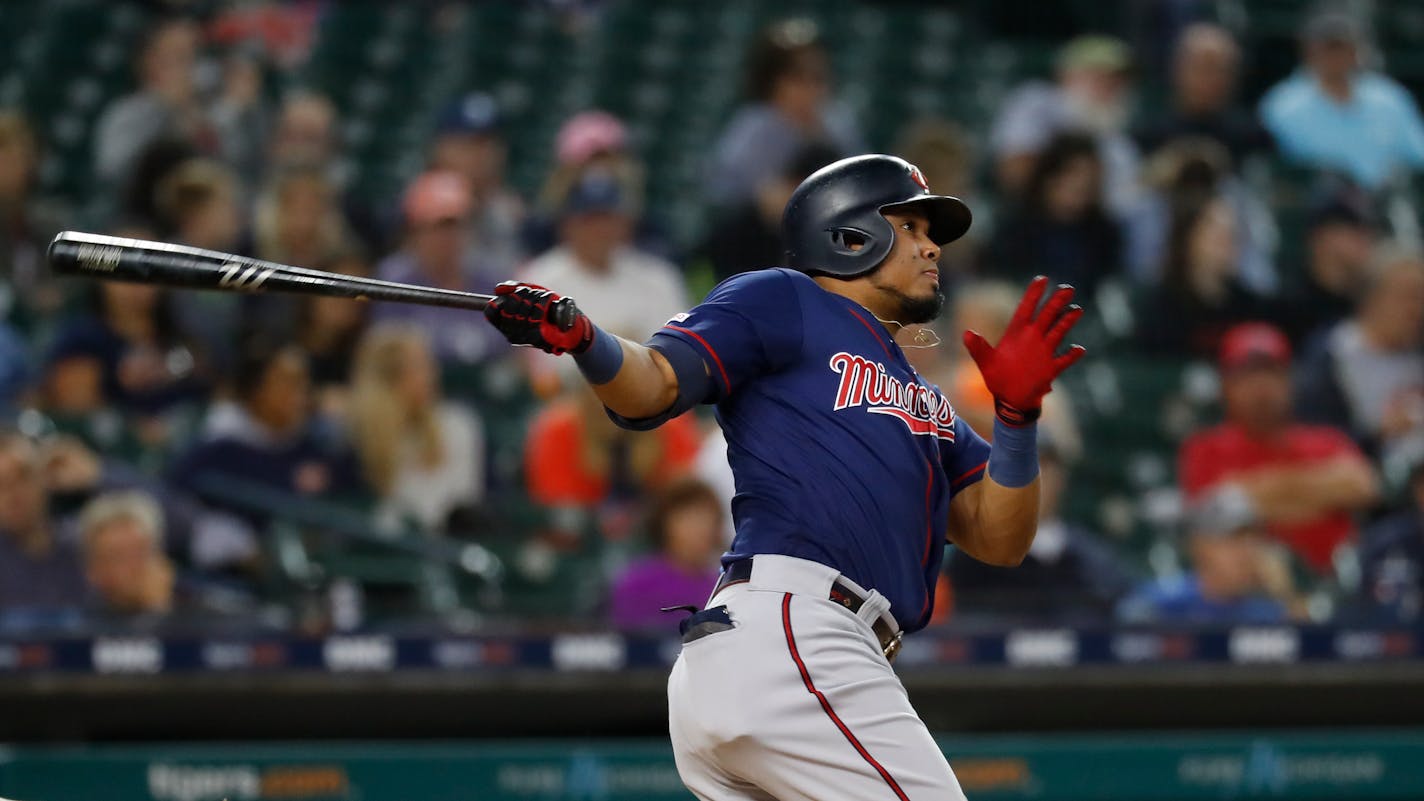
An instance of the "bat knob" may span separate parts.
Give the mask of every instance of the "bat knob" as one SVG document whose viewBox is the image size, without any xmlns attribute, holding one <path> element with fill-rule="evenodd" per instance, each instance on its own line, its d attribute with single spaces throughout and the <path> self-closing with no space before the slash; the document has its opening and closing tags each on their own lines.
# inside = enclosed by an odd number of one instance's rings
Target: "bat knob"
<svg viewBox="0 0 1424 801">
<path fill-rule="evenodd" d="M 549 319 L 558 328 L 563 331 L 567 331 L 573 328 L 580 310 L 575 305 L 573 298 L 565 297 L 554 303 L 549 312 Z"/>
</svg>

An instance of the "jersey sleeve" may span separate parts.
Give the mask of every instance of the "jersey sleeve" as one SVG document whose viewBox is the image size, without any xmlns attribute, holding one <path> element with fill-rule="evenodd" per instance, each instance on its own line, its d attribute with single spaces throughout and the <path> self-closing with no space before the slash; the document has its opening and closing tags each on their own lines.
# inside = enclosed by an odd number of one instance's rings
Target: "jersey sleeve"
<svg viewBox="0 0 1424 801">
<path fill-rule="evenodd" d="M 703 402 L 715 402 L 727 397 L 745 382 L 759 375 L 775 372 L 791 364 L 798 356 L 802 346 L 803 324 L 800 302 L 792 278 L 777 268 L 736 275 L 717 286 L 700 305 L 672 319 L 648 341 L 653 348 L 671 339 L 691 348 L 703 362 L 713 386 Z"/>
<path fill-rule="evenodd" d="M 941 461 L 948 478 L 951 498 L 963 489 L 976 483 L 984 477 L 990 452 L 990 446 L 963 418 L 956 416 L 952 424 L 955 436 L 952 442 L 942 440 L 940 445 Z"/>
</svg>

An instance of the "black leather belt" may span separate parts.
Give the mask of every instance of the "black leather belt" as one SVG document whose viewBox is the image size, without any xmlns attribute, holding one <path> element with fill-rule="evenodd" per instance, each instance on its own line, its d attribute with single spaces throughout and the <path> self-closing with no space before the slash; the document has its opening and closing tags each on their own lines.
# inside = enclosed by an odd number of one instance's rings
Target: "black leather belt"
<svg viewBox="0 0 1424 801">
<path fill-rule="evenodd" d="M 713 598 L 726 587 L 748 582 L 752 574 L 753 558 L 748 558 L 733 562 L 725 567 L 712 593 Z M 887 659 L 893 661 L 900 648 L 902 636 L 901 632 L 893 630 L 883 615 L 875 619 L 871 624 Z M 855 590 L 839 580 L 833 582 L 828 596 L 829 600 L 839 603 L 853 613 L 858 613 L 864 604 L 865 599 Z"/>
</svg>

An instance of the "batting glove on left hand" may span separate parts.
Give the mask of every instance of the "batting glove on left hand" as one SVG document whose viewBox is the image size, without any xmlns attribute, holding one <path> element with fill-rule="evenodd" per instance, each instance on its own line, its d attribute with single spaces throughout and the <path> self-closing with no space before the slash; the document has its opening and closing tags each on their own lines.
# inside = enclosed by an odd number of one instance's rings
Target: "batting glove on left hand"
<svg viewBox="0 0 1424 801">
<path fill-rule="evenodd" d="M 1087 352 L 1082 346 L 1074 344 L 1061 356 L 1055 354 L 1071 328 L 1083 314 L 1083 309 L 1075 304 L 1070 305 L 1075 290 L 1069 285 L 1059 285 L 1040 311 L 1038 307 L 1048 283 L 1047 277 L 1039 276 L 1031 282 L 998 345 L 993 347 L 977 332 L 970 330 L 964 333 L 963 342 L 981 372 L 987 387 L 995 399 L 996 416 L 1008 425 L 1023 425 L 1037 419 L 1041 412 L 1042 399 L 1051 389 L 1052 381 Z"/>
<path fill-rule="evenodd" d="M 588 349 L 594 335 L 594 327 L 590 319 L 575 304 L 572 298 L 563 297 L 541 286 L 515 281 L 507 281 L 495 286 L 495 297 L 484 309 L 485 316 L 512 344 L 532 346 L 558 356 L 566 352 L 581 353 Z"/>
</svg>

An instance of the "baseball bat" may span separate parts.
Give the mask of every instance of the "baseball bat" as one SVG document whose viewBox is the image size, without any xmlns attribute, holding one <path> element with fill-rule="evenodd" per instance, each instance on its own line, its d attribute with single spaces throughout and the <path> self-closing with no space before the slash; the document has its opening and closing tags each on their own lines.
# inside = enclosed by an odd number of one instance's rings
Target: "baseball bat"
<svg viewBox="0 0 1424 801">
<path fill-rule="evenodd" d="M 153 284 L 182 288 L 240 292 L 284 292 L 482 310 L 495 296 L 365 278 L 294 266 L 181 245 L 64 230 L 55 237 L 47 251 L 48 262 L 57 273 Z M 561 308 L 555 308 L 553 318 L 561 322 Z"/>
</svg>

